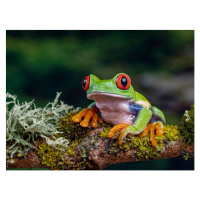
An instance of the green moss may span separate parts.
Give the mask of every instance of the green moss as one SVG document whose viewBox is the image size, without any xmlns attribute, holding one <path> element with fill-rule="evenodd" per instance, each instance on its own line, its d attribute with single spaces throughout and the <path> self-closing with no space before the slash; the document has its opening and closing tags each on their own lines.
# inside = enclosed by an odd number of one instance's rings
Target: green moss
<svg viewBox="0 0 200 200">
<path fill-rule="evenodd" d="M 160 144 L 160 141 L 157 141 L 158 144 L 157 144 L 156 148 L 152 146 L 149 139 L 149 135 L 145 136 L 147 137 L 142 138 L 137 136 L 136 138 L 135 136 L 134 147 L 136 149 L 136 153 L 135 153 L 137 157 L 139 160 L 144 159 L 153 159 L 154 157 L 158 157 L 160 155 L 160 151 L 162 150 L 162 141 Z M 161 148 L 159 148 L 160 146 Z"/>
<path fill-rule="evenodd" d="M 47 144 L 43 144 L 39 146 L 38 154 L 41 160 L 41 164 L 45 165 L 51 168 L 52 169 L 59 169 L 57 170 L 66 169 L 82 169 L 84 168 L 83 163 L 86 163 L 85 159 L 82 158 L 74 162 L 71 161 L 71 157 L 76 155 L 75 151 L 77 146 L 84 138 L 86 136 L 89 134 L 90 130 L 89 128 L 85 128 L 81 127 L 78 123 L 74 123 L 72 120 L 72 116 L 78 113 L 75 111 L 69 113 L 62 118 L 61 118 L 59 123 L 58 124 L 58 130 L 60 133 L 55 134 L 56 139 L 63 137 L 69 141 L 68 147 L 66 147 L 63 152 L 59 149 L 59 145 L 58 144 L 56 148 Z"/>
<path fill-rule="evenodd" d="M 187 152 L 181 150 L 181 155 L 184 160 L 188 160 L 190 158 L 190 154 Z"/>
<path fill-rule="evenodd" d="M 181 135 L 179 130 L 177 126 L 171 125 L 166 125 L 164 128 L 164 135 L 161 137 L 163 137 L 170 141 L 175 141 L 180 139 Z"/>
<path fill-rule="evenodd" d="M 155 147 L 152 146 L 150 141 L 149 138 L 149 134 L 143 138 L 139 136 L 135 137 L 133 145 L 136 150 L 136 154 L 138 158 L 143 159 L 151 159 L 155 157 L 159 157 L 160 154 L 163 150 L 163 148 L 165 144 L 170 142 L 171 141 L 175 141 L 180 139 L 180 133 L 177 126 L 170 125 L 166 125 L 165 127 L 164 125 L 164 134 L 160 137 L 155 134 L 155 138 L 157 142 L 157 146 Z"/>
<path fill-rule="evenodd" d="M 89 166 L 90 162 L 88 158 L 89 157 L 89 153 L 91 150 L 92 149 L 96 149 L 98 146 L 98 142 L 100 138 L 98 135 L 94 135 L 92 136 L 88 136 L 83 139 L 76 140 L 70 143 L 69 147 L 66 150 L 64 154 L 63 162 L 64 162 L 65 169 L 89 169 Z M 70 159 L 74 156 L 76 156 L 76 159 Z M 73 160 L 73 162 L 69 161 L 72 160 Z M 76 146 L 79 145 L 78 147 Z"/>
<path fill-rule="evenodd" d="M 125 152 L 129 151 L 130 149 L 134 149 L 136 150 L 135 155 L 137 158 L 137 160 L 154 159 L 152 158 L 158 157 L 163 150 L 164 145 L 169 142 L 179 140 L 181 136 L 177 126 L 170 125 L 166 125 L 165 127 L 164 125 L 164 134 L 160 137 L 155 134 L 155 138 L 157 142 L 157 146 L 153 147 L 149 139 L 149 132 L 146 137 L 141 137 L 141 135 L 133 136 L 130 135 L 125 138 L 125 142 L 121 145 L 118 144 L 118 137 L 120 133 L 119 131 L 116 132 L 114 137 L 107 143 L 105 143 L 106 149 L 105 147 L 105 152 L 112 155 L 118 156 L 118 155 L 120 151 Z M 100 133 L 100 136 L 106 138 L 110 129 L 111 128 L 104 128 L 104 131 Z"/>
<path fill-rule="evenodd" d="M 98 146 L 98 142 L 100 138 L 101 137 L 97 135 L 89 136 L 91 129 L 90 127 L 86 128 L 82 127 L 77 123 L 72 122 L 72 117 L 78 112 L 70 112 L 70 113 L 66 115 L 62 118 L 58 124 L 58 131 L 61 133 L 55 134 L 56 138 L 64 137 L 64 138 L 69 140 L 69 143 L 67 149 L 66 147 L 64 151 L 62 151 L 52 146 L 45 144 L 40 145 L 39 148 L 38 155 L 39 155 L 41 159 L 41 163 L 51 168 L 52 169 L 88 169 L 88 166 L 90 162 L 88 159 L 88 155 L 91 148 L 95 150 Z M 78 157 L 76 158 L 78 159 L 71 158 L 74 156 Z M 77 145 L 79 145 L 78 149 Z"/>
<path fill-rule="evenodd" d="M 73 162 L 73 163 L 69 161 L 70 157 L 76 155 L 75 151 L 77 151 L 77 145 L 81 143 L 84 143 L 85 138 L 88 138 L 85 136 L 89 136 L 91 129 L 90 127 L 81 127 L 79 123 L 75 123 L 72 121 L 72 117 L 78 112 L 70 112 L 70 113 L 63 117 L 59 123 L 58 124 L 58 130 L 63 133 L 59 134 L 57 134 L 56 137 L 63 137 L 63 136 L 70 141 L 69 146 L 66 148 L 65 153 L 65 159 L 63 159 L 68 161 L 66 163 L 64 160 L 64 163 L 68 169 L 74 168 L 79 169 L 87 168 L 86 167 L 87 163 L 85 157 L 87 157 L 85 148 L 82 147 L 85 145 L 81 145 L 81 147 L 78 152 L 81 157 L 77 162 Z M 88 141 L 86 145 L 84 146 L 87 146 L 87 153 L 89 150 L 89 145 L 91 141 Z"/>
<path fill-rule="evenodd" d="M 141 135 L 133 136 L 130 135 L 126 137 L 124 143 L 119 146 L 118 139 L 120 131 L 116 131 L 114 136 L 111 140 L 107 137 L 110 130 L 112 126 L 106 123 L 103 123 L 102 126 L 104 130 L 97 135 L 90 135 L 91 128 L 85 128 L 81 127 L 78 123 L 74 123 L 71 118 L 77 112 L 71 112 L 63 117 L 58 124 L 58 130 L 62 133 L 56 134 L 56 138 L 63 137 L 70 141 L 67 148 L 63 152 L 50 146 L 46 144 L 40 145 L 38 153 L 41 159 L 41 163 L 53 169 L 89 169 L 90 162 L 89 157 L 89 152 L 93 149 L 98 148 L 100 140 L 105 144 L 105 149 L 100 153 L 104 154 L 105 153 L 117 156 L 119 156 L 121 152 L 126 152 L 132 149 L 136 150 L 134 154 L 137 158 L 137 160 L 141 160 L 152 159 L 159 156 L 163 149 L 166 143 L 180 139 L 181 136 L 177 126 L 169 125 L 164 126 L 164 134 L 160 137 L 155 134 L 155 138 L 157 141 L 157 146 L 153 147 L 149 139 L 149 133 L 144 137 L 142 139 Z M 77 159 L 72 158 L 75 155 Z"/>
<path fill-rule="evenodd" d="M 74 149 L 75 150 L 77 145 L 79 144 L 80 140 L 74 140 L 76 141 L 72 141 L 69 146 L 70 147 L 66 148 L 65 152 L 68 154 L 73 155 L 75 155 Z"/>
<path fill-rule="evenodd" d="M 110 124 L 104 123 L 103 122 L 102 126 L 104 130 L 103 131 L 99 133 L 100 137 L 104 138 L 108 136 L 108 134 L 112 127 Z"/>
<path fill-rule="evenodd" d="M 186 110 L 180 122 L 179 128 L 180 132 L 184 139 L 185 143 L 190 144 L 194 143 L 194 105 L 192 105 L 190 111 Z"/>
<path fill-rule="evenodd" d="M 82 139 L 89 134 L 90 130 L 90 128 L 81 127 L 79 123 L 75 123 L 72 121 L 72 117 L 78 112 L 74 111 L 73 111 L 63 117 L 58 124 L 58 131 L 63 132 L 55 135 L 57 137 L 64 137 L 70 141 L 70 142 L 76 140 Z"/>
<path fill-rule="evenodd" d="M 22 156 L 20 153 L 17 153 L 18 158 L 19 157 L 23 157 Z"/>
<path fill-rule="evenodd" d="M 56 149 L 47 144 L 44 143 L 40 145 L 38 149 L 38 156 L 39 156 L 41 160 L 41 164 L 46 166 L 52 169 L 64 169 L 64 166 L 62 164 L 62 158 L 63 156 L 62 151 Z"/>
</svg>

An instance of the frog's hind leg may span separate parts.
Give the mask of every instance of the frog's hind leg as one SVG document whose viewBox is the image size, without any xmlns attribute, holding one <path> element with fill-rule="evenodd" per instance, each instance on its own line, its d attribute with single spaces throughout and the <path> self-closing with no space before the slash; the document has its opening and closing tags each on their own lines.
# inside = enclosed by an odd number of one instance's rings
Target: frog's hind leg
<svg viewBox="0 0 200 200">
<path fill-rule="evenodd" d="M 156 121 L 160 121 L 164 123 L 162 124 L 166 124 L 165 117 L 162 111 L 156 107 L 154 106 L 152 106 L 151 109 L 153 113 L 153 115 L 149 123 L 152 123 Z"/>
</svg>

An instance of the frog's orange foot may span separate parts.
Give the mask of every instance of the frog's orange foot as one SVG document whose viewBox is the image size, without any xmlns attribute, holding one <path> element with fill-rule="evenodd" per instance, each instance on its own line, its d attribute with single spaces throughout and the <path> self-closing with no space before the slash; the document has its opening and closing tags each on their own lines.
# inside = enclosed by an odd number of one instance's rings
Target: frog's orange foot
<svg viewBox="0 0 200 200">
<path fill-rule="evenodd" d="M 87 127 L 89 126 L 89 122 L 92 117 L 91 126 L 95 128 L 98 127 L 98 120 L 101 124 L 102 122 L 102 121 L 95 111 L 95 109 L 91 108 L 86 108 L 84 109 L 79 113 L 73 116 L 72 119 L 73 121 L 78 123 L 79 122 L 82 127 Z M 82 117 L 84 118 L 82 121 Z"/>
<path fill-rule="evenodd" d="M 119 124 L 117 125 L 116 125 L 112 128 L 108 134 L 109 139 L 110 138 L 113 137 L 115 132 L 118 130 L 120 130 L 120 135 L 118 139 L 120 146 L 122 143 L 121 137 L 125 129 L 126 128 L 131 125 L 127 124 Z"/>
<path fill-rule="evenodd" d="M 158 121 L 159 122 L 155 122 L 151 124 L 148 124 L 148 125 L 145 129 L 141 135 L 141 137 L 142 137 L 146 136 L 149 131 L 150 131 L 150 141 L 152 145 L 152 146 L 156 147 L 157 146 L 157 142 L 154 138 L 154 132 L 156 132 L 156 135 L 160 137 L 164 134 L 164 126 L 162 122 Z"/>
</svg>

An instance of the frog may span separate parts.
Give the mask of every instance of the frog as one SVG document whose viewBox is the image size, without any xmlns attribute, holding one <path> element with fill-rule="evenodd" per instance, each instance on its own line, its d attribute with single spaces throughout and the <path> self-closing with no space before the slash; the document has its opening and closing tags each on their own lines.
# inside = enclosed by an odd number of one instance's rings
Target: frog
<svg viewBox="0 0 200 200">
<path fill-rule="evenodd" d="M 97 76 L 91 74 L 82 79 L 82 86 L 86 93 L 88 99 L 94 101 L 86 108 L 85 108 L 80 112 L 72 117 L 73 123 L 80 123 L 80 126 L 85 127 L 90 127 L 97 128 L 99 123 L 105 122 L 113 126 L 109 132 L 108 135 L 109 138 L 114 138 L 116 131 L 120 132 L 118 139 L 119 146 L 120 145 L 125 142 L 125 138 L 129 135 L 134 139 L 135 136 L 141 134 L 141 138 L 145 136 L 149 133 L 149 139 L 153 147 L 157 147 L 157 142 L 155 138 L 154 139 L 155 134 L 161 137 L 164 133 L 164 125 L 166 124 L 165 117 L 162 111 L 156 107 L 151 105 L 149 101 L 141 94 L 134 90 L 133 86 L 132 86 L 130 77 L 124 73 L 118 73 L 111 79 L 100 80 Z"/>
</svg>

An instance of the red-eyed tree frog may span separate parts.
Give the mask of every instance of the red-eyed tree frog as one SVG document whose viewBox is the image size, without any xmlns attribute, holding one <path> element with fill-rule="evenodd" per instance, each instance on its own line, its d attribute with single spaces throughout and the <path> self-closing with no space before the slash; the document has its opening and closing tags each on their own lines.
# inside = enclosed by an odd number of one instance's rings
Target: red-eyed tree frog
<svg viewBox="0 0 200 200">
<path fill-rule="evenodd" d="M 87 98 L 95 101 L 71 119 L 75 122 L 80 122 L 81 127 L 88 127 L 91 119 L 90 125 L 93 127 L 98 127 L 98 122 L 102 122 L 102 120 L 109 124 L 114 125 L 108 134 L 109 139 L 114 136 L 115 131 L 120 130 L 120 134 L 118 140 L 120 145 L 124 142 L 124 138 L 129 134 L 136 135 L 142 133 L 141 136 L 144 137 L 150 130 L 150 140 L 152 145 L 156 147 L 157 142 L 154 138 L 154 130 L 158 136 L 162 136 L 165 122 L 165 117 L 162 111 L 155 107 L 151 105 L 147 99 L 143 95 L 139 93 L 134 90 L 131 84 L 131 80 L 129 76 L 123 73 L 119 73 L 111 79 L 105 80 L 101 80 L 94 75 L 90 75 L 85 77 L 82 81 L 82 86 L 87 94 Z M 96 114 L 101 112 L 101 118 Z"/>
</svg>

